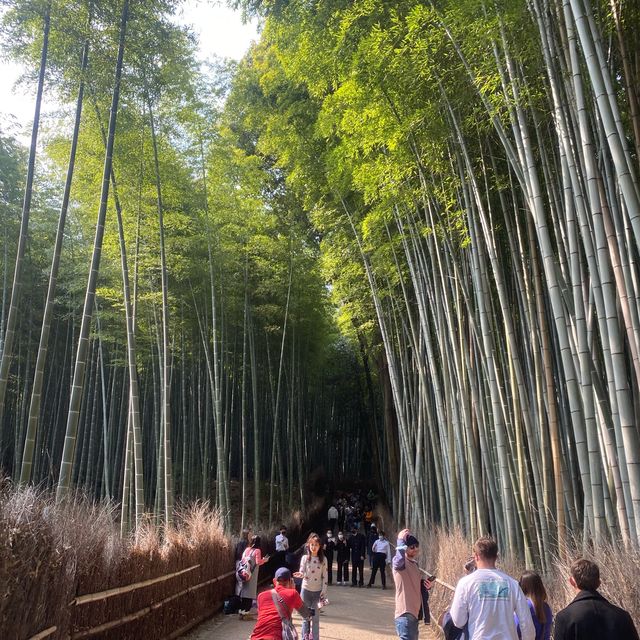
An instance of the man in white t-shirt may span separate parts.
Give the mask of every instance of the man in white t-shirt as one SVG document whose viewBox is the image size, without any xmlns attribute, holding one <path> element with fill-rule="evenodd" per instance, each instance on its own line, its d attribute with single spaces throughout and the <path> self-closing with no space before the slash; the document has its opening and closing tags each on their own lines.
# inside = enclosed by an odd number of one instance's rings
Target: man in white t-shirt
<svg viewBox="0 0 640 640">
<path fill-rule="evenodd" d="M 276 568 L 286 566 L 286 553 L 289 548 L 289 542 L 286 533 L 286 527 L 283 525 L 280 529 L 280 533 L 275 538 L 275 560 Z"/>
<path fill-rule="evenodd" d="M 454 626 L 462 628 L 468 623 L 469 640 L 519 640 L 514 617 L 515 612 L 519 618 L 522 640 L 535 640 L 535 630 L 527 601 L 517 581 L 495 568 L 498 552 L 497 543 L 490 537 L 481 537 L 473 546 L 474 557 L 477 568 L 474 572 L 460 579 L 457 585 L 450 611 Z"/>
</svg>

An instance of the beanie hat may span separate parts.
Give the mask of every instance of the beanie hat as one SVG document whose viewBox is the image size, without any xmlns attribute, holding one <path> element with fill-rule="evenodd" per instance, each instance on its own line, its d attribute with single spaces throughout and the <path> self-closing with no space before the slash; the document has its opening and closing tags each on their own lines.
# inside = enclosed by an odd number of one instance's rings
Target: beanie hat
<svg viewBox="0 0 640 640">
<path fill-rule="evenodd" d="M 405 543 L 408 547 L 411 546 L 419 546 L 419 542 L 413 535 L 410 534 L 406 536 Z"/>
</svg>

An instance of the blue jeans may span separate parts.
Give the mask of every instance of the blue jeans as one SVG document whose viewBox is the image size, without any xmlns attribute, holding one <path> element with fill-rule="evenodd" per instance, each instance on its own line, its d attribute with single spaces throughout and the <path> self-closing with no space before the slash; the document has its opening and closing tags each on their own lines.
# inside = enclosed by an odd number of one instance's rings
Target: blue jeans
<svg viewBox="0 0 640 640">
<path fill-rule="evenodd" d="M 409 613 L 404 613 L 404 614 L 396 618 L 395 619 L 396 632 L 400 640 L 417 640 L 419 636 L 418 621 L 417 617 Z"/>
<path fill-rule="evenodd" d="M 315 610 L 315 615 L 308 619 L 303 619 L 302 630 L 302 639 L 307 640 L 307 638 L 315 640 L 319 640 L 319 615 L 318 604 L 321 592 L 319 591 L 310 591 L 303 588 L 300 595 L 305 605 L 309 608 Z"/>
</svg>

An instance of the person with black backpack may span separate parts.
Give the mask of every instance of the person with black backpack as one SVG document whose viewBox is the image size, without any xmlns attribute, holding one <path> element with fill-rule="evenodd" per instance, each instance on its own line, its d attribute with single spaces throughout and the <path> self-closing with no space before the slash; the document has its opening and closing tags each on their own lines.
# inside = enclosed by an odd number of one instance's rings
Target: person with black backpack
<svg viewBox="0 0 640 640">
<path fill-rule="evenodd" d="M 314 616 L 315 612 L 306 606 L 295 588 L 291 572 L 287 567 L 281 567 L 276 572 L 273 580 L 274 588 L 263 592 L 257 597 L 258 611 L 258 616 L 256 625 L 251 635 L 251 640 L 293 640 L 297 639 L 297 633 L 291 619 L 293 610 L 297 610 L 304 619 Z"/>
</svg>

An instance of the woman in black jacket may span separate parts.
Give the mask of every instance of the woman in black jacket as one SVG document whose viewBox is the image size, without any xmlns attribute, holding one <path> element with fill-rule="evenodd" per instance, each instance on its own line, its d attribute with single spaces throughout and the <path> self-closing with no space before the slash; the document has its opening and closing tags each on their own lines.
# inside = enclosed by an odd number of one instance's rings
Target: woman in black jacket
<svg viewBox="0 0 640 640">
<path fill-rule="evenodd" d="M 349 547 L 347 541 L 345 540 L 343 532 L 339 532 L 335 547 L 337 555 L 337 585 L 346 585 L 348 582 L 348 577 L 349 571 L 348 567 L 349 557 Z"/>
</svg>

